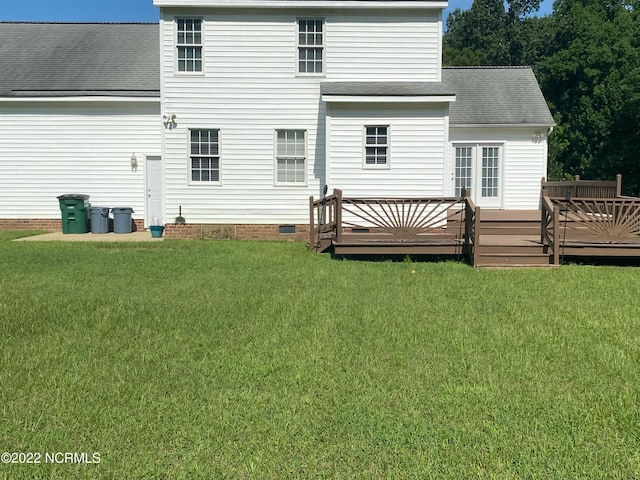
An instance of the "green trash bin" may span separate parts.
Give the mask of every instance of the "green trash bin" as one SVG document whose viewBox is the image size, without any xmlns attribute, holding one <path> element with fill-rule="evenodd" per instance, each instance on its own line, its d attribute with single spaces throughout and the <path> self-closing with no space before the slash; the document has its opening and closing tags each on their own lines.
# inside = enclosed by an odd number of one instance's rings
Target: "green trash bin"
<svg viewBox="0 0 640 480">
<path fill-rule="evenodd" d="M 88 201 L 90 195 L 74 194 L 66 194 L 57 197 L 59 201 L 62 219 L 62 228 L 63 234 L 79 234 L 88 232 L 89 214 L 90 205 Z"/>
</svg>

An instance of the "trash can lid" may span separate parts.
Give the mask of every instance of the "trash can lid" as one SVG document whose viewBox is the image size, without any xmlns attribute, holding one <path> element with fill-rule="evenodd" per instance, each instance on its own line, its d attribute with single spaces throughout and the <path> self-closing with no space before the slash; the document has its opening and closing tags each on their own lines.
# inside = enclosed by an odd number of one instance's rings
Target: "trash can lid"
<svg viewBox="0 0 640 480">
<path fill-rule="evenodd" d="M 89 195 L 81 194 L 65 194 L 57 197 L 57 199 L 61 200 L 68 199 L 84 200 L 88 200 L 90 197 Z"/>
<path fill-rule="evenodd" d="M 130 207 L 114 207 L 110 210 L 115 213 L 132 213 L 135 211 Z"/>
<path fill-rule="evenodd" d="M 91 212 L 95 212 L 108 213 L 110 209 L 109 207 L 105 207 L 95 206 L 91 205 L 90 210 Z"/>
</svg>

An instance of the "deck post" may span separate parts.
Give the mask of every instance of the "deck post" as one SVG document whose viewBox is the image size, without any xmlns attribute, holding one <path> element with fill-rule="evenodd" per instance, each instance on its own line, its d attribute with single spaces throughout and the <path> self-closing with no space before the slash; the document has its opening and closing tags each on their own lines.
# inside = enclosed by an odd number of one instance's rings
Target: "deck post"
<svg viewBox="0 0 640 480">
<path fill-rule="evenodd" d="M 342 240 L 342 191 L 338 189 L 334 189 L 334 194 L 336 197 L 335 209 L 336 207 L 335 216 L 336 240 L 337 243 L 340 243 Z"/>
<path fill-rule="evenodd" d="M 309 249 L 313 249 L 315 245 L 314 232 L 315 227 L 314 216 L 315 212 L 314 211 L 314 200 L 313 196 L 309 196 L 309 212 L 310 216 L 309 239 Z"/>
<path fill-rule="evenodd" d="M 474 232 L 473 255 L 473 266 L 476 267 L 479 263 L 480 229 L 480 220 L 481 208 L 477 205 L 475 209 L 474 228 Z"/>
<path fill-rule="evenodd" d="M 615 196 L 617 197 L 621 197 L 622 193 L 622 176 L 621 174 L 617 174 L 616 177 L 616 191 Z"/>
<path fill-rule="evenodd" d="M 560 217 L 560 206 L 556 205 L 553 210 L 553 265 L 560 265 L 560 247 L 559 243 Z M 562 248 L 564 249 L 564 245 Z"/>
</svg>

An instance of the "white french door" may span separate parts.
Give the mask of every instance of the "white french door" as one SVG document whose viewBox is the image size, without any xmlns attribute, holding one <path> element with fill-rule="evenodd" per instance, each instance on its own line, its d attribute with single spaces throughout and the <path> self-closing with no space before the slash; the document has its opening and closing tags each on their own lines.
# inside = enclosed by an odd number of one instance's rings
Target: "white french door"
<svg viewBox="0 0 640 480">
<path fill-rule="evenodd" d="M 502 208 L 502 145 L 459 144 L 454 146 L 453 167 L 454 196 L 462 195 L 462 188 L 470 188 L 472 199 L 476 205 L 486 208 Z"/>
</svg>

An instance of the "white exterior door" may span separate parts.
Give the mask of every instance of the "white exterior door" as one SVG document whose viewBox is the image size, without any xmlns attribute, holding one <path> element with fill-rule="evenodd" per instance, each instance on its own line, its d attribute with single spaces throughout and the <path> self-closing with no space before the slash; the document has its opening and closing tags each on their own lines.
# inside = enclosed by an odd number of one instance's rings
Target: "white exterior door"
<svg viewBox="0 0 640 480">
<path fill-rule="evenodd" d="M 163 192 L 162 171 L 162 161 L 160 156 L 146 156 L 145 171 L 146 203 L 145 224 L 149 226 L 157 222 L 164 222 L 162 203 Z"/>
<path fill-rule="evenodd" d="M 454 163 L 453 168 L 454 196 L 462 195 L 462 188 L 471 188 L 471 198 L 477 206 L 488 208 L 502 208 L 502 145 L 455 145 L 453 159 Z"/>
</svg>

